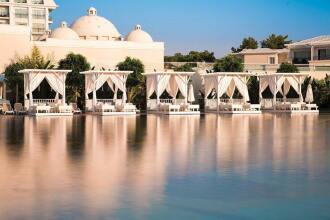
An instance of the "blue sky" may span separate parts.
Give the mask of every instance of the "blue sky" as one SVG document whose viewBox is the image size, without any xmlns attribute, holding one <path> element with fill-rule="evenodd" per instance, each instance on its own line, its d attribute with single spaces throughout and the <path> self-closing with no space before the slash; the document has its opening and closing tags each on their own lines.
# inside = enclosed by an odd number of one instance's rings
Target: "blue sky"
<svg viewBox="0 0 330 220">
<path fill-rule="evenodd" d="M 259 41 L 265 38 L 271 33 L 282 34 L 288 34 L 291 40 L 299 40 L 319 35 L 330 34 L 330 0 L 55 0 L 60 7 L 52 13 L 54 23 L 52 28 L 57 27 L 62 20 L 71 23 L 80 16 L 86 14 L 86 10 L 91 6 L 97 8 L 98 14 L 107 18 L 114 24 L 122 35 L 126 35 L 136 24 L 141 24 L 143 29 L 150 33 L 154 40 L 165 42 L 166 54 L 172 54 L 176 52 L 186 52 L 192 50 L 207 50 L 215 52 L 218 58 L 229 52 L 232 46 L 238 46 L 243 38 L 247 36 L 255 37 Z"/>
</svg>

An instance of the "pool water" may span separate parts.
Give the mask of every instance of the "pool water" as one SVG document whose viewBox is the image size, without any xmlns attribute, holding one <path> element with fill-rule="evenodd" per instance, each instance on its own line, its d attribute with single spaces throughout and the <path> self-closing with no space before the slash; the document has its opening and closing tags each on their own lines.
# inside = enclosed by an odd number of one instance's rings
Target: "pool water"
<svg viewBox="0 0 330 220">
<path fill-rule="evenodd" d="M 264 220 L 309 219 L 330 219 L 330 115 L 281 115 L 265 114 L 258 116 L 220 116 L 213 114 L 202 116 L 145 116 L 113 117 L 84 116 L 44 118 L 0 116 L 0 219 L 129 219 L 179 219 L 200 220 L 225 219 L 234 220 L 260 219 Z"/>
</svg>

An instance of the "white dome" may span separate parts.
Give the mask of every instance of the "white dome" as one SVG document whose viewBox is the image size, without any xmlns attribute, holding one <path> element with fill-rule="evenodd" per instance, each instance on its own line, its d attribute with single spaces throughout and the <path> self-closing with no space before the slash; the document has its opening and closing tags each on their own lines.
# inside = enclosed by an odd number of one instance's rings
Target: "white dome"
<svg viewBox="0 0 330 220">
<path fill-rule="evenodd" d="M 81 17 L 74 22 L 71 27 L 79 36 L 79 37 L 83 39 L 104 40 L 115 40 L 119 39 L 121 35 L 113 24 L 105 18 L 103 17 L 97 16 L 97 12 L 95 8 L 90 8 L 88 11 L 88 15 L 86 16 Z"/>
<path fill-rule="evenodd" d="M 79 40 L 79 38 L 78 34 L 71 29 L 67 27 L 67 23 L 66 22 L 62 22 L 60 26 L 61 27 L 59 27 L 51 32 L 50 38 L 60 39 L 67 40 Z"/>
<path fill-rule="evenodd" d="M 153 40 L 152 38 L 147 32 L 143 31 L 140 25 L 136 25 L 133 31 L 128 34 L 126 38 L 126 41 L 139 42 L 144 43 L 148 43 L 153 42 Z"/>
</svg>

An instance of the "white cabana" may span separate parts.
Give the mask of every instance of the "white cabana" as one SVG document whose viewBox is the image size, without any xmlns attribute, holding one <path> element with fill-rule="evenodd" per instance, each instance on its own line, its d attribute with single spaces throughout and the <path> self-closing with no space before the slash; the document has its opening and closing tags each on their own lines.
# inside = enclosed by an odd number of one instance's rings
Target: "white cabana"
<svg viewBox="0 0 330 220">
<path fill-rule="evenodd" d="M 260 105 L 247 105 L 250 100 L 247 84 L 249 78 L 254 75 L 250 73 L 238 72 L 216 72 L 218 73 L 201 74 L 204 79 L 205 94 L 205 108 L 206 110 L 222 112 L 227 113 L 249 113 L 251 112 L 256 113 L 260 113 Z M 233 97 L 236 88 L 242 96 L 244 98 L 240 100 L 234 100 Z M 208 99 L 213 90 L 216 92 L 216 99 Z M 226 94 L 230 98 L 226 100 L 221 98 L 221 97 Z"/>
<path fill-rule="evenodd" d="M 301 88 L 303 83 L 305 79 L 308 75 L 308 73 L 267 73 L 263 74 L 259 74 L 258 76 L 260 81 L 259 86 L 259 93 L 260 101 L 264 103 L 263 99 L 262 94 L 268 87 L 273 95 L 272 104 L 272 106 L 274 110 L 276 109 L 277 97 L 277 93 L 281 93 L 283 97 L 283 102 L 294 102 L 303 102 L 303 97 Z M 290 88 L 293 88 L 297 94 L 298 94 L 299 98 L 294 100 L 292 99 L 287 99 L 287 96 L 290 90 Z"/>
<path fill-rule="evenodd" d="M 263 74 L 258 74 L 260 81 L 259 87 L 259 92 L 260 100 L 264 109 L 269 109 L 270 107 L 273 111 L 284 112 L 305 112 L 318 113 L 318 107 L 314 104 L 308 104 L 304 103 L 302 91 L 302 85 L 304 81 L 309 74 L 307 73 L 267 73 Z M 268 88 L 269 88 L 273 96 L 271 100 L 263 98 L 262 93 Z M 287 96 L 292 87 L 297 94 L 299 98 L 292 98 L 288 99 Z M 279 92 L 284 98 L 276 98 Z"/>
<path fill-rule="evenodd" d="M 43 99 L 39 99 L 35 100 L 33 97 L 33 93 L 39 86 L 43 80 L 47 80 L 47 81 L 50 86 L 56 93 L 62 96 L 61 104 L 65 106 L 66 101 L 65 96 L 66 98 L 65 88 L 66 84 L 65 83 L 67 75 L 72 70 L 59 70 L 37 69 L 26 69 L 18 72 L 24 74 L 24 96 L 25 102 L 24 104 L 27 109 L 29 109 L 34 106 L 43 105 L 48 105 L 55 102 L 55 98 Z"/>
<path fill-rule="evenodd" d="M 98 71 L 92 70 L 90 71 L 80 72 L 85 75 L 85 86 L 86 106 L 86 110 L 96 112 L 100 107 L 101 113 L 105 111 L 109 113 L 109 112 L 113 114 L 119 111 L 118 107 L 120 106 L 116 105 L 118 90 L 122 91 L 122 97 L 120 105 L 121 111 L 122 113 L 126 111 L 132 112 L 136 112 L 135 106 L 131 105 L 126 105 L 127 99 L 126 82 L 129 74 L 133 73 L 133 71 L 116 71 L 106 70 Z M 106 83 L 107 83 L 112 91 L 113 91 L 114 95 L 113 99 L 106 99 L 102 100 L 97 98 L 96 92 Z M 92 100 L 89 99 L 89 95 L 91 92 L 93 95 Z M 129 109 L 124 110 L 128 107 Z"/>
<path fill-rule="evenodd" d="M 188 86 L 191 76 L 195 74 L 195 72 L 183 72 L 165 71 L 159 72 L 146 73 L 142 74 L 145 75 L 147 80 L 147 109 L 151 111 L 162 111 L 163 108 L 165 113 L 180 114 L 192 114 L 194 113 L 199 114 L 199 107 L 195 105 L 188 105 Z M 170 95 L 172 99 L 160 99 L 161 95 L 166 91 Z M 184 99 L 178 100 L 176 98 L 179 90 Z M 155 102 L 149 98 L 155 93 L 156 94 L 156 98 Z"/>
</svg>

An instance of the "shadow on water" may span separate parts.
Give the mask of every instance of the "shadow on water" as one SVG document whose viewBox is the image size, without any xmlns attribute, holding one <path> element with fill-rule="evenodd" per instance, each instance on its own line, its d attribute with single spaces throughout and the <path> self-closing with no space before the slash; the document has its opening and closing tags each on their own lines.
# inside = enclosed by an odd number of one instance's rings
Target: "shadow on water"
<svg viewBox="0 0 330 220">
<path fill-rule="evenodd" d="M 147 126 L 147 116 L 141 116 L 136 118 L 136 128 L 131 130 L 128 130 L 128 141 L 127 139 L 129 153 L 135 154 L 139 154 L 143 149 L 143 144 L 145 139 Z"/>
<path fill-rule="evenodd" d="M 86 118 L 84 117 L 73 117 L 72 120 L 71 125 L 71 129 L 68 129 L 67 136 L 67 151 L 71 159 L 75 161 L 80 159 L 84 156 L 85 148 L 85 136 L 87 131 L 86 130 Z"/>
<path fill-rule="evenodd" d="M 7 150 L 10 155 L 14 157 L 19 157 L 21 154 L 24 148 L 24 117 L 16 117 L 9 120 L 5 119 L 5 126 L 4 126 L 6 138 L 5 137 Z"/>
</svg>

